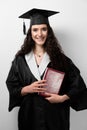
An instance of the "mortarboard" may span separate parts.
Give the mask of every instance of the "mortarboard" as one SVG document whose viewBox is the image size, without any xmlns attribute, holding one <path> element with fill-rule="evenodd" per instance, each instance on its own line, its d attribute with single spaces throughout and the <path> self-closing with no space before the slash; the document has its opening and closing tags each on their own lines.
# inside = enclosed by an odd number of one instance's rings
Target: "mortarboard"
<svg viewBox="0 0 87 130">
<path fill-rule="evenodd" d="M 30 10 L 18 17 L 21 18 L 26 19 L 30 19 L 30 26 L 34 25 L 45 24 L 49 24 L 49 22 L 48 17 L 49 17 L 57 13 L 60 13 L 56 11 L 46 10 L 34 8 Z M 25 24 L 23 21 L 23 31 L 25 35 L 26 26 L 25 28 Z"/>
</svg>

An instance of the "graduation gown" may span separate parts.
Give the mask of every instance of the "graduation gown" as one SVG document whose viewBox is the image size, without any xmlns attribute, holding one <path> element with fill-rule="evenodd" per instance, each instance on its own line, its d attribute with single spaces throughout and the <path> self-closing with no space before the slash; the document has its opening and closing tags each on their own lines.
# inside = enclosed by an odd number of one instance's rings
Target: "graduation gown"
<svg viewBox="0 0 87 130">
<path fill-rule="evenodd" d="M 43 96 L 39 95 L 37 94 L 39 93 L 28 94 L 24 96 L 21 96 L 21 88 L 32 83 L 35 81 L 40 80 L 40 77 L 43 77 L 44 72 L 46 68 L 46 67 L 50 67 L 54 68 L 51 66 L 51 62 L 48 55 L 46 54 L 45 54 L 43 59 L 38 69 L 37 67 L 33 53 L 32 52 L 28 54 L 24 56 L 19 56 L 14 59 L 6 81 L 7 87 L 9 91 L 9 111 L 10 111 L 15 107 L 19 106 L 20 107 L 18 115 L 18 124 L 19 130 L 69 130 L 70 124 L 69 118 L 70 114 L 70 107 L 77 111 L 87 109 L 87 89 L 85 84 L 80 74 L 80 72 L 79 70 L 73 63 L 70 59 L 66 57 L 66 60 L 68 64 L 68 68 L 66 72 L 65 73 L 65 77 L 63 82 L 59 93 L 60 95 L 67 94 L 70 98 L 70 99 L 62 103 L 51 103 L 44 98 Z M 60 69 L 58 68 L 57 68 L 58 70 Z"/>
</svg>

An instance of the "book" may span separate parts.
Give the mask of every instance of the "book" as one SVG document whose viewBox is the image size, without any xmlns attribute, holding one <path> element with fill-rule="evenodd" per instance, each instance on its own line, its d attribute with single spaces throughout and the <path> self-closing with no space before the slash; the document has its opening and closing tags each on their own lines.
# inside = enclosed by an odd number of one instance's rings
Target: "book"
<svg viewBox="0 0 87 130">
<path fill-rule="evenodd" d="M 51 68 L 47 68 L 44 74 L 43 79 L 44 79 L 48 82 L 46 82 L 47 84 L 48 85 L 44 87 L 46 87 L 46 92 L 50 93 L 58 94 L 60 90 L 62 83 L 64 79 L 65 73 Z M 44 95 L 46 93 L 44 92 L 45 93 L 41 93 L 41 95 Z"/>
</svg>

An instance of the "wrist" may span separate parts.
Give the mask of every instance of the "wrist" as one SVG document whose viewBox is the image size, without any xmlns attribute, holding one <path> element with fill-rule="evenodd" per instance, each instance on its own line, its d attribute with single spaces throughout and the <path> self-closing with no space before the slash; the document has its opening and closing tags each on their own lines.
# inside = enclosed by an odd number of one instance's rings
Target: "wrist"
<svg viewBox="0 0 87 130">
<path fill-rule="evenodd" d="M 26 95 L 28 92 L 28 87 L 26 86 L 22 88 L 21 93 L 22 96 Z"/>
<path fill-rule="evenodd" d="M 63 102 L 70 99 L 69 98 L 65 93 L 63 96 L 62 94 L 62 100 L 61 101 Z"/>
</svg>

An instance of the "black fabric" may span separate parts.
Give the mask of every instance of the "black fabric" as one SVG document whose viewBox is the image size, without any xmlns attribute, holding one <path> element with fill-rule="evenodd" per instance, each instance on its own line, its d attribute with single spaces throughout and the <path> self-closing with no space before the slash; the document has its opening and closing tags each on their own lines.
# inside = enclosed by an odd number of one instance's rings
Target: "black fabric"
<svg viewBox="0 0 87 130">
<path fill-rule="evenodd" d="M 48 17 L 49 17 L 57 13 L 60 13 L 56 11 L 46 10 L 34 8 L 30 10 L 18 17 L 21 18 L 26 19 L 30 19 L 30 27 L 31 25 L 40 24 L 49 24 L 49 22 Z"/>
<path fill-rule="evenodd" d="M 19 130 L 25 130 L 23 129 L 29 130 L 27 129 L 34 130 L 57 130 L 61 128 L 61 130 L 68 130 L 69 126 L 69 121 L 68 123 L 69 117 L 69 106 L 67 102 L 66 102 L 62 104 L 51 104 L 46 100 L 44 100 L 44 98 L 36 94 L 31 94 L 33 95 L 27 95 L 23 102 L 22 103 L 21 107 L 20 107 L 18 119 L 19 125 Z"/>
<path fill-rule="evenodd" d="M 69 130 L 69 126 L 70 124 L 69 120 L 70 112 L 70 107 L 77 111 L 87 109 L 87 89 L 85 84 L 80 74 L 80 72 L 78 69 L 69 58 L 66 57 L 68 65 L 67 73 L 66 71 L 65 73 L 65 77 L 60 90 L 60 95 L 67 94 L 70 98 L 70 100 L 68 100 L 62 103 L 51 104 L 41 96 L 36 93 L 34 94 L 29 94 L 25 96 L 22 97 L 21 94 L 21 89 L 26 85 L 30 84 L 35 81 L 37 80 L 31 72 L 25 60 L 24 56 L 20 56 L 16 58 L 15 58 L 13 62 L 9 73 L 7 78 L 6 82 L 9 92 L 10 97 L 9 98 L 9 111 L 11 111 L 14 107 L 18 106 L 20 107 L 18 115 L 18 122 L 19 130 L 43 130 Z M 48 67 L 52 67 L 50 63 L 48 66 Z"/>
<path fill-rule="evenodd" d="M 42 9 L 34 8 L 26 12 L 20 16 L 19 17 L 19 18 L 30 19 L 32 18 L 30 17 L 33 17 L 37 15 L 38 14 L 43 15 L 41 16 L 49 17 L 57 13 L 60 13 L 56 11 Z"/>
</svg>

